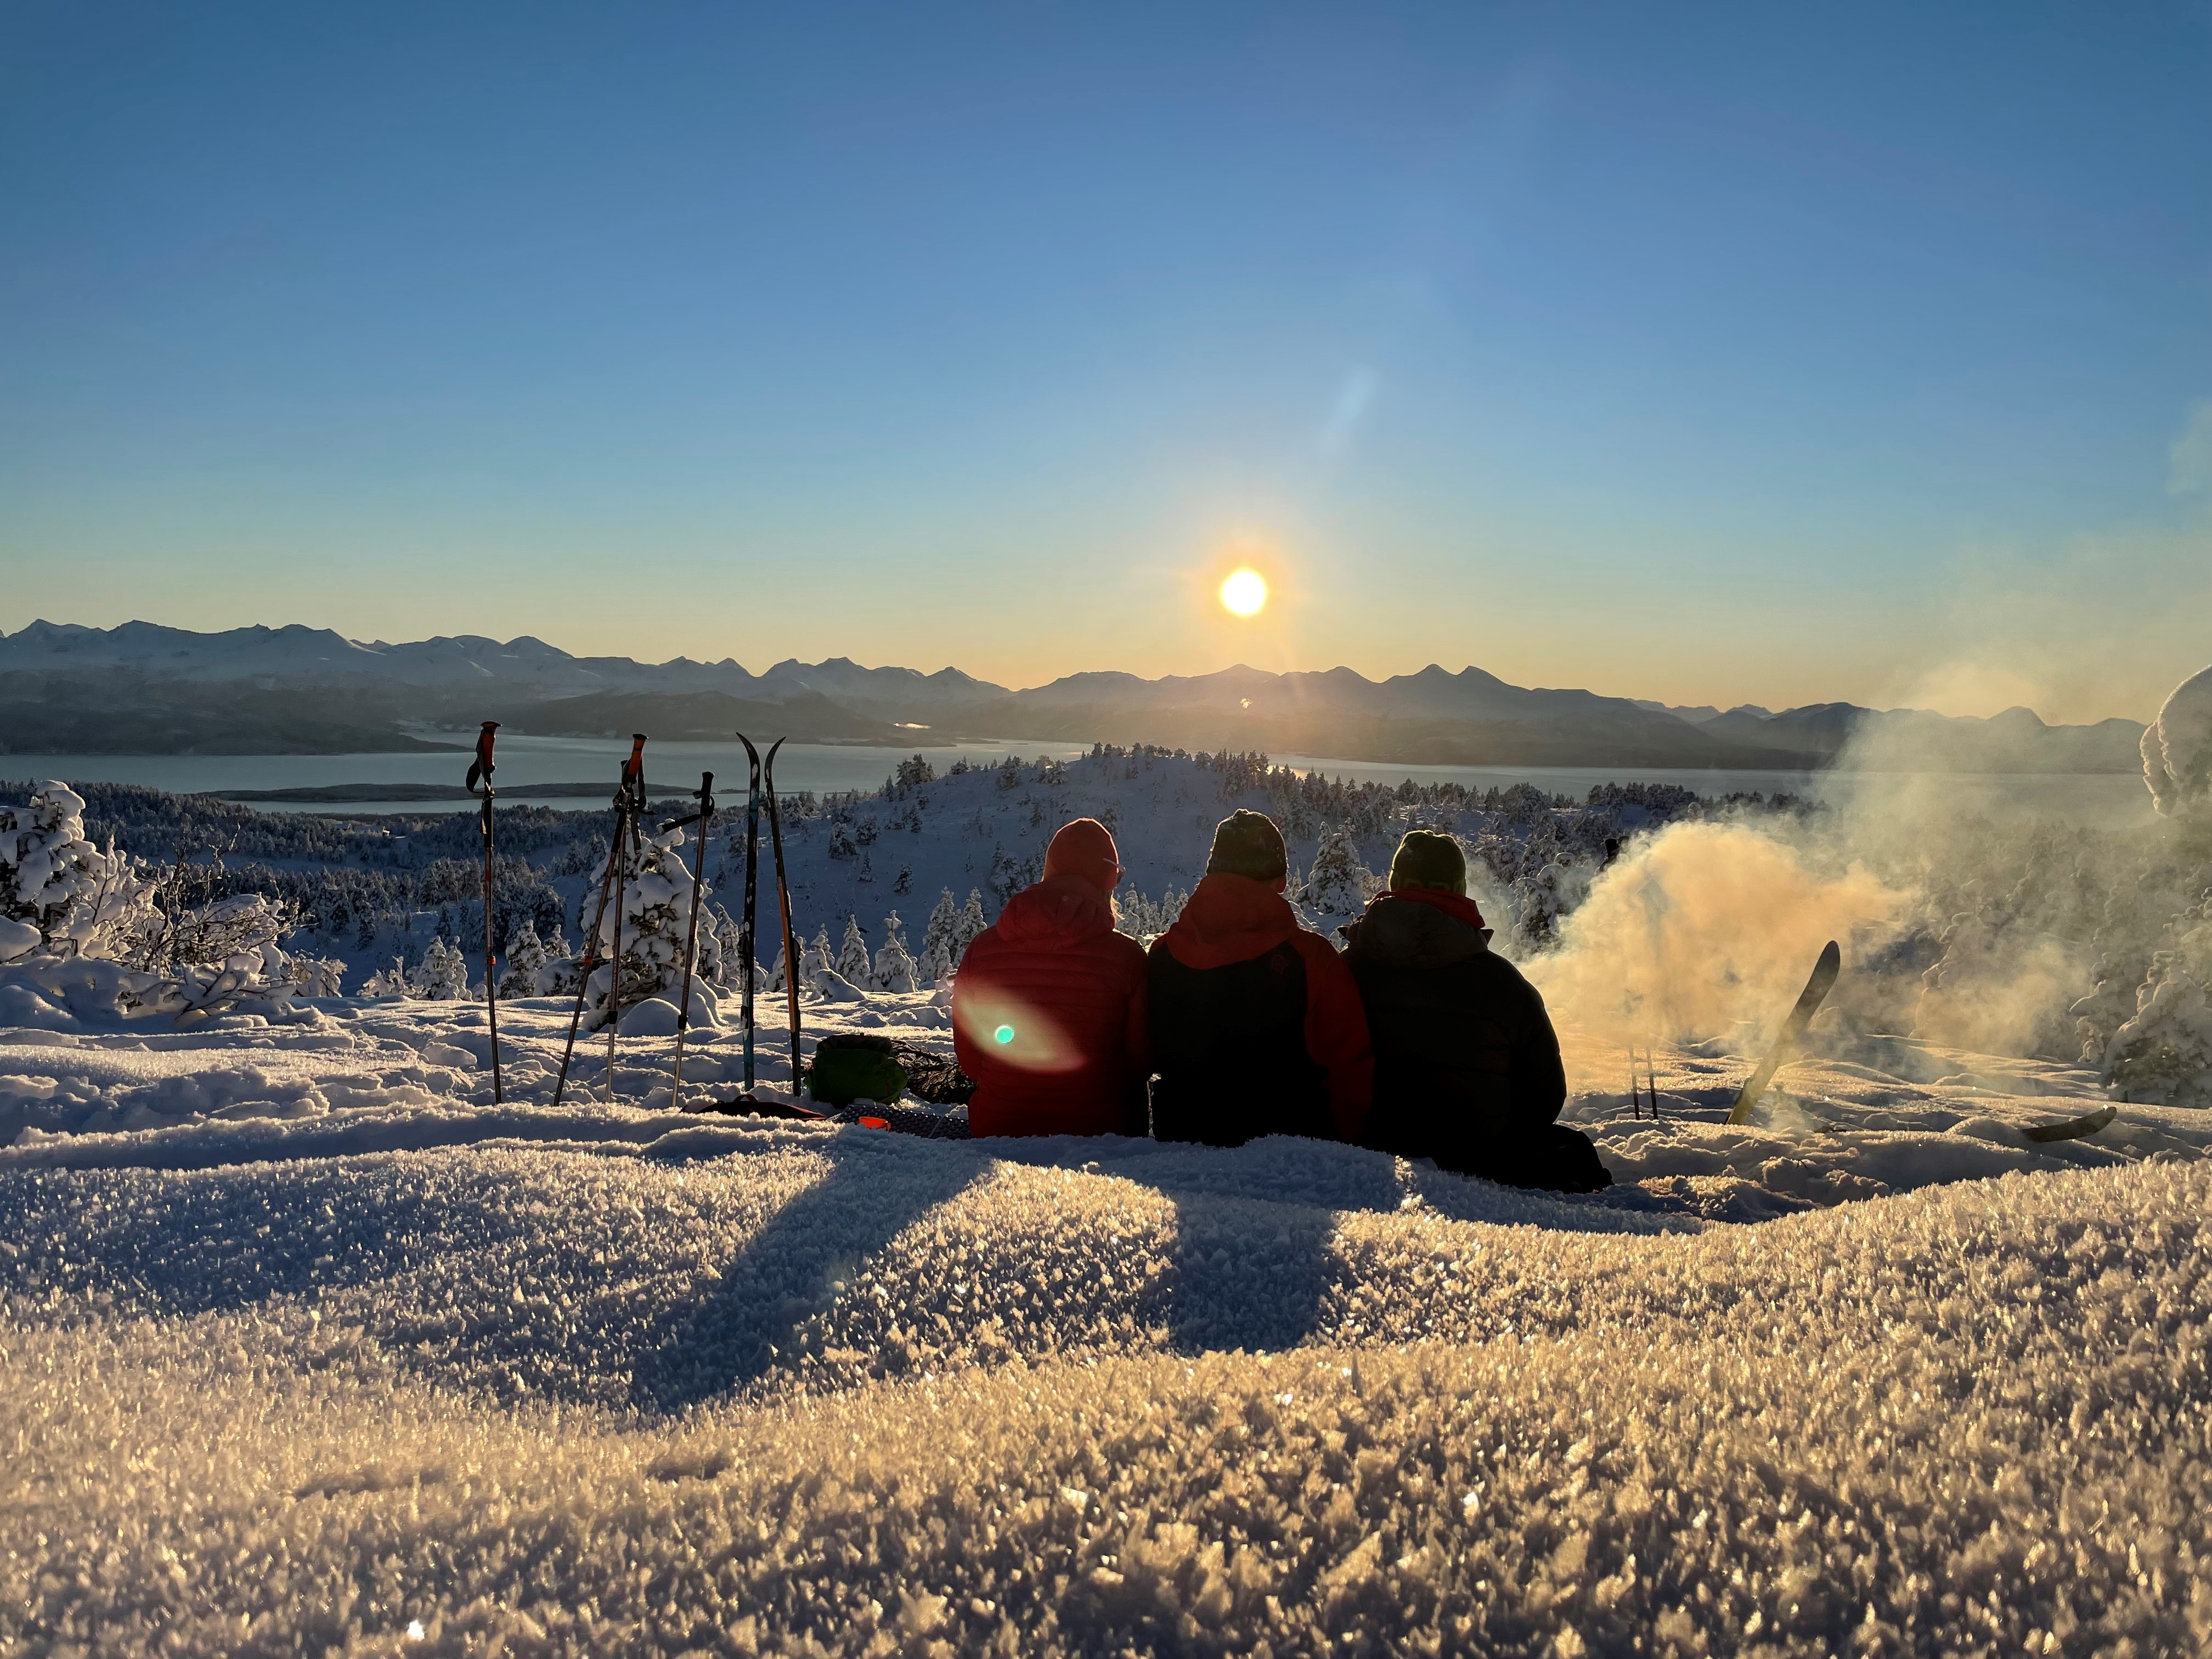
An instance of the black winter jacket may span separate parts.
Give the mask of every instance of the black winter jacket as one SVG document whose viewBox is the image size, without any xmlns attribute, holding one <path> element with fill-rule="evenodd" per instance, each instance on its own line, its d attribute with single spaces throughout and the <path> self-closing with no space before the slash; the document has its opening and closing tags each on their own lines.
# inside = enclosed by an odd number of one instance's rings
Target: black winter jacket
<svg viewBox="0 0 2212 1659">
<path fill-rule="evenodd" d="M 1559 1044 L 1540 994 L 1511 963 L 1489 951 L 1488 933 L 1431 906 L 1385 894 L 1374 901 L 1361 921 L 1344 929 L 1351 942 L 1345 956 L 1365 1005 L 1375 1054 L 1374 1098 L 1363 1144 L 1402 1156 L 1431 1158 L 1443 1169 L 1485 1174 L 1554 1124 L 1566 1096 Z"/>
</svg>

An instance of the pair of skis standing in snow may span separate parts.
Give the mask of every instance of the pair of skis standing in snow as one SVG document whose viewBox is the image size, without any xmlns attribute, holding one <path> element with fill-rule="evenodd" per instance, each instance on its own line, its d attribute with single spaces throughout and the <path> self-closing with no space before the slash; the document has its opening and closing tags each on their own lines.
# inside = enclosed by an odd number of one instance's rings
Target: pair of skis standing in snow
<svg viewBox="0 0 2212 1659">
<path fill-rule="evenodd" d="M 562 1101 L 592 977 L 604 961 L 609 970 L 607 1097 L 612 1100 L 620 1007 L 621 929 L 626 906 L 625 887 L 630 858 L 643 854 L 642 819 L 647 803 L 642 757 L 646 735 L 635 733 L 613 799 L 614 833 L 585 956 L 552 1104 Z M 749 1094 L 756 1084 L 754 984 L 759 820 L 765 792 L 782 939 L 794 1094 L 799 1086 L 800 1022 L 788 885 L 772 767 L 785 738 L 774 742 L 764 759 L 749 737 L 738 733 L 749 755 L 744 881 L 740 951 L 744 1088 Z M 485 968 L 495 1103 L 504 1102 L 497 1027 L 493 930 L 493 877 L 495 847 L 492 782 L 496 721 L 483 721 L 465 786 L 475 792 L 481 782 L 481 833 L 484 853 Z M 672 1085 L 672 1106 L 679 1106 L 708 830 L 717 813 L 711 773 L 702 773 L 695 813 L 661 823 L 661 834 L 697 824 Z M 604 959 L 599 947 L 611 895 L 615 918 L 613 946 Z"/>
</svg>

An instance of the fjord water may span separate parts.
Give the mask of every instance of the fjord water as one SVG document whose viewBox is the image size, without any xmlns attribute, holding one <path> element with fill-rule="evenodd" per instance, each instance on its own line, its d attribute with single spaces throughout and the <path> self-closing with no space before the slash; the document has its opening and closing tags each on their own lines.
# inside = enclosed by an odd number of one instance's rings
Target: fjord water
<svg viewBox="0 0 2212 1659">
<path fill-rule="evenodd" d="M 48 779 L 140 785 L 183 793 L 327 788 L 349 785 L 463 784 L 471 752 L 457 736 L 451 756 L 422 752 L 314 755 L 137 756 L 0 755 L 0 780 Z M 569 809 L 605 806 L 631 745 L 626 739 L 514 735 L 498 739 L 496 783 L 503 788 L 564 782 L 587 786 L 574 797 L 533 796 L 514 803 Z M 787 744 L 776 761 L 776 782 L 782 792 L 876 789 L 913 747 Z M 647 743 L 645 775 L 654 798 L 692 792 L 704 770 L 714 774 L 718 792 L 742 792 L 749 769 L 744 748 L 734 739 L 726 743 L 674 742 Z M 925 751 L 940 771 L 963 753 L 974 763 L 996 765 L 1010 754 L 1070 757 L 1086 751 L 1089 745 L 1011 740 L 964 744 L 958 749 Z M 331 799 L 309 802 L 254 802 L 260 810 L 356 814 L 436 812 L 440 801 Z"/>
<path fill-rule="evenodd" d="M 320 755 L 159 756 L 0 755 L 0 784 L 45 778 L 135 784 L 184 793 L 338 787 L 348 785 L 461 784 L 469 751 L 457 745 L 450 756 L 419 752 Z M 1275 760 L 1295 769 L 1358 781 L 1459 782 L 1480 790 L 1524 782 L 1578 799 L 1600 783 L 1639 781 L 1679 785 L 1711 798 L 1743 793 L 1806 796 L 1839 805 L 1894 789 L 1901 774 L 1701 769 L 1423 765 L 1284 754 Z M 2138 775 L 1917 775 L 1914 787 L 1941 791 L 1948 814 L 2050 817 L 2092 827 L 2123 828 L 2151 821 L 2150 799 Z M 951 749 L 790 743 L 778 757 L 778 784 L 785 792 L 873 790 L 910 754 L 922 751 L 940 773 L 960 756 L 978 765 L 997 765 L 1008 756 L 1070 757 L 1087 752 L 1088 744 L 1015 738 L 963 743 Z M 603 806 L 629 746 L 623 739 L 514 735 L 499 740 L 497 782 L 503 787 L 561 783 L 585 785 L 574 796 L 531 797 L 515 803 L 572 809 Z M 656 798 L 696 789 L 701 771 L 713 771 L 720 793 L 742 791 L 748 765 L 739 743 L 667 742 L 648 744 L 646 776 Z M 262 810 L 350 814 L 437 812 L 441 801 L 331 800 L 253 803 Z"/>
</svg>

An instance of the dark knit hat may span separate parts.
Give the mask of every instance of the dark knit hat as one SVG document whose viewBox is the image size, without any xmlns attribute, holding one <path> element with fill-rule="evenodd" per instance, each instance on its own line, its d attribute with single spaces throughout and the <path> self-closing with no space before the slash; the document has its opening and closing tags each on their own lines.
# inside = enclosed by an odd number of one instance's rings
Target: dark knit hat
<svg viewBox="0 0 2212 1659">
<path fill-rule="evenodd" d="M 1282 880 L 1288 872 L 1285 842 L 1276 824 L 1264 814 L 1240 809 L 1216 827 L 1206 872 L 1232 874 L 1265 882 Z"/>
<path fill-rule="evenodd" d="M 1391 889 L 1415 888 L 1437 890 L 1464 896 L 1466 889 L 1466 864 L 1463 851 L 1454 836 L 1430 830 L 1414 830 L 1406 832 L 1392 860 L 1388 882 Z"/>
</svg>

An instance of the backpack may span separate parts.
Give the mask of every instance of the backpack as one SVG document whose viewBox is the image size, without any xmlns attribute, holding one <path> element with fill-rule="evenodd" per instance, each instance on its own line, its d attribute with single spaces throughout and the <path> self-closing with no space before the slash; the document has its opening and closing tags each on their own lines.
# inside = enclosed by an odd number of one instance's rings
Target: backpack
<svg viewBox="0 0 2212 1659">
<path fill-rule="evenodd" d="M 867 1034 L 849 1033 L 828 1035 L 819 1040 L 806 1074 L 809 1096 L 817 1104 L 842 1108 L 862 1097 L 885 1105 L 896 1101 L 906 1088 L 908 1073 L 894 1054 L 890 1039 Z"/>
</svg>

